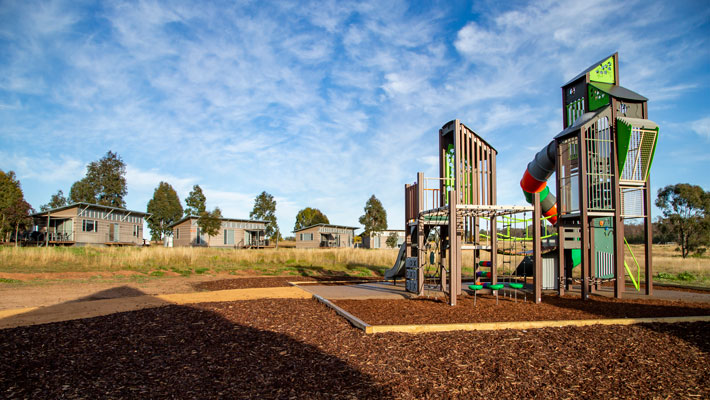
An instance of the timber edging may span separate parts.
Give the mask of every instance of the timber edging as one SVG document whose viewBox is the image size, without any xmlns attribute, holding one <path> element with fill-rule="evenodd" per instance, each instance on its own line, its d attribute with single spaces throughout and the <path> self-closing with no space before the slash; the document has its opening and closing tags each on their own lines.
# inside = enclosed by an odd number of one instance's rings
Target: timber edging
<svg viewBox="0 0 710 400">
<path fill-rule="evenodd" d="M 363 331 L 367 334 L 390 333 L 408 333 L 412 334 L 438 332 L 463 331 L 490 331 L 510 329 L 518 330 L 563 327 L 579 327 L 597 325 L 619 325 L 623 326 L 654 323 L 675 323 L 710 322 L 710 316 L 655 317 L 649 318 L 624 318 L 602 319 L 568 320 L 500 322 L 478 323 L 436 324 L 381 325 L 371 325 L 365 322 L 321 296 L 313 294 L 313 298 L 331 308 L 355 327 Z"/>
</svg>

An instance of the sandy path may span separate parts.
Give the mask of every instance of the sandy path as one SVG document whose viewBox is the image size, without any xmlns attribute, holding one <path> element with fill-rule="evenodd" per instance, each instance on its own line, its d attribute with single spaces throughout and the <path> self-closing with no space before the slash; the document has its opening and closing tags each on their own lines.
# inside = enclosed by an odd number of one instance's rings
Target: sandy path
<svg viewBox="0 0 710 400">
<path fill-rule="evenodd" d="M 178 293 L 187 293 L 196 292 L 194 285 L 198 283 L 234 277 L 235 276 L 226 275 L 200 275 L 187 277 L 177 276 L 152 279 L 141 282 L 78 282 L 64 283 L 60 282 L 25 286 L 26 285 L 0 284 L 0 310 L 14 309 L 19 308 L 48 306 L 75 301 L 93 300 L 132 297 L 144 295 L 152 295 Z M 54 277 L 44 274 L 44 279 L 62 279 L 62 277 Z"/>
</svg>

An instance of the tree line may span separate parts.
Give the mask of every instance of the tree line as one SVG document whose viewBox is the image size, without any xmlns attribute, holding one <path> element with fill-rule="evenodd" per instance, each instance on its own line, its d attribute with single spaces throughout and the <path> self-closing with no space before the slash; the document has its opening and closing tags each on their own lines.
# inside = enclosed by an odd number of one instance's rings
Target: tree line
<svg viewBox="0 0 710 400">
<path fill-rule="evenodd" d="M 653 225 L 654 243 L 675 242 L 684 258 L 692 254 L 703 254 L 710 245 L 710 192 L 697 185 L 681 183 L 659 189 L 655 203 L 662 213 Z M 48 203 L 40 206 L 40 212 L 81 202 L 121 208 L 125 208 L 125 197 L 127 193 L 126 164 L 116 152 L 108 151 L 104 157 L 87 165 L 85 176 L 72 185 L 67 198 L 61 189 L 51 196 Z M 183 208 L 177 193 L 169 183 L 160 181 L 147 205 L 147 222 L 153 240 L 160 240 L 173 233 L 170 225 L 185 217 L 197 217 L 198 228 L 209 238 L 218 234 L 221 225 L 222 213 L 219 207 L 207 211 L 205 194 L 199 185 L 194 185 L 187 197 Z M 35 211 L 25 199 L 19 179 L 13 171 L 0 171 L 0 238 L 7 242 L 13 233 L 16 238 L 19 233 L 32 227 L 33 222 L 30 216 Z M 266 221 L 266 237 L 277 243 L 282 238 L 275 213 L 276 201 L 272 195 L 263 190 L 255 199 L 249 218 Z M 358 220 L 364 227 L 363 236 L 376 232 L 387 230 L 387 214 L 381 202 L 373 195 L 365 202 L 364 213 Z M 297 212 L 294 231 L 318 224 L 330 224 L 328 217 L 317 208 L 307 207 Z M 643 225 L 625 225 L 625 236 L 630 243 L 643 243 Z M 386 239 L 389 246 L 395 248 L 397 239 L 395 233 Z"/>
</svg>

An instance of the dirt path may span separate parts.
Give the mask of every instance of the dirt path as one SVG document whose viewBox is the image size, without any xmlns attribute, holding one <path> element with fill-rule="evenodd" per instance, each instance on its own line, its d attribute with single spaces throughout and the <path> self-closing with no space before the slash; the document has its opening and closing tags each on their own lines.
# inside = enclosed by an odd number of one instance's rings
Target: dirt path
<svg viewBox="0 0 710 400">
<path fill-rule="evenodd" d="M 136 272 L 128 271 L 100 274 L 110 282 L 90 280 L 98 275 L 94 272 L 50 273 L 38 274 L 12 274 L 4 273 L 0 274 L 0 278 L 20 280 L 27 283 L 19 284 L 7 284 L 0 283 L 0 310 L 4 310 L 34 307 L 45 307 L 70 302 L 108 299 L 123 298 L 150 295 L 190 293 L 207 290 L 203 286 L 212 282 L 240 279 L 248 279 L 253 277 L 237 277 L 227 274 L 195 275 L 185 277 L 180 275 L 157 278 L 151 278 L 137 281 L 130 278 L 136 276 Z M 302 277 L 284 277 L 279 280 L 298 280 Z M 41 280 L 42 283 L 32 284 L 32 280 Z M 233 287 L 225 287 L 219 289 L 228 289 Z"/>
</svg>

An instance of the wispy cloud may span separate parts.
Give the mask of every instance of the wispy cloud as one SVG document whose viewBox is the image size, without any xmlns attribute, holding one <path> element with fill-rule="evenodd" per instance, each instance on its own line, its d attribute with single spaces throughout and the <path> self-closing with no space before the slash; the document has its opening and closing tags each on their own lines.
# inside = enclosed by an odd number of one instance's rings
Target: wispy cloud
<svg viewBox="0 0 710 400">
<path fill-rule="evenodd" d="M 710 140 L 710 115 L 709 117 L 705 117 L 695 121 L 692 121 L 689 125 L 691 129 L 699 135 L 706 139 Z"/>
</svg>

